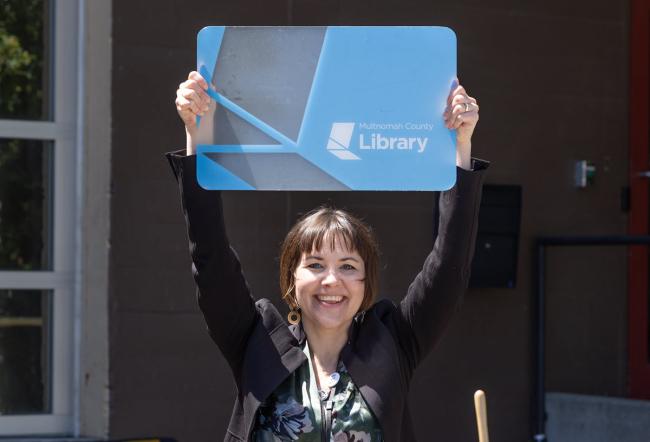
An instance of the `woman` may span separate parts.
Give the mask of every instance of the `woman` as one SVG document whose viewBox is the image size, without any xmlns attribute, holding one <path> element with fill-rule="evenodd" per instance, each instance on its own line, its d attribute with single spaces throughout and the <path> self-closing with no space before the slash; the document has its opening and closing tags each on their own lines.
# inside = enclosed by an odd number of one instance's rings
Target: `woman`
<svg viewBox="0 0 650 442">
<path fill-rule="evenodd" d="M 187 143 L 185 151 L 167 154 L 179 184 L 184 213 L 186 218 L 199 304 L 211 335 L 231 367 L 238 390 L 232 417 L 225 437 L 227 441 L 415 441 L 407 404 L 408 387 L 414 370 L 440 337 L 467 286 L 475 238 L 482 177 L 487 162 L 471 159 L 471 137 L 478 120 L 478 104 L 459 84 L 451 91 L 443 118 L 448 128 L 457 131 L 457 183 L 452 189 L 442 192 L 439 199 L 439 231 L 433 249 L 399 305 L 386 300 L 374 303 L 377 283 L 377 248 L 370 229 L 352 215 L 333 209 L 320 209 L 302 218 L 290 231 L 282 246 L 280 277 L 282 294 L 291 309 L 288 326 L 277 310 L 267 299 L 253 301 L 234 251 L 229 246 L 224 227 L 220 193 L 201 189 L 196 182 L 195 142 L 197 133 L 196 116 L 205 114 L 210 106 L 206 81 L 194 71 L 177 89 L 176 107 L 186 129 Z"/>
</svg>

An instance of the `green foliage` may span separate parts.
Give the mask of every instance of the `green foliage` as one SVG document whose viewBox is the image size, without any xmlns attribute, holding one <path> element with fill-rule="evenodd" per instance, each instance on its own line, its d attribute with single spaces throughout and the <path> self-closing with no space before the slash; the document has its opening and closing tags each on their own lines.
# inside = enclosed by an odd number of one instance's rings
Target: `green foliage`
<svg viewBox="0 0 650 442">
<path fill-rule="evenodd" d="M 49 161 L 51 153 L 48 145 L 40 141 L 0 139 L 0 269 L 39 270 L 47 267 L 44 240 L 49 230 L 47 210 L 49 200 L 43 191 L 49 188 Z M 44 100 L 49 89 L 42 81 L 48 77 L 42 70 L 48 64 L 46 46 L 50 39 L 44 35 L 45 23 L 49 11 L 48 0 L 0 0 L 0 118 L 44 119 L 49 117 Z M 0 333 L 0 414 L 28 414 L 46 411 L 43 376 L 44 369 L 48 356 L 43 357 L 43 333 L 41 327 L 2 327 Z M 15 296 L 9 291 L 0 291 L 0 316 L 40 315 L 40 293 L 23 291 Z"/>
<path fill-rule="evenodd" d="M 32 75 L 30 68 L 33 62 L 33 56 L 22 48 L 16 36 L 6 34 L 1 28 L 0 30 L 0 79 L 2 85 L 1 92 L 4 99 L 0 101 L 3 107 L 2 113 L 9 115 L 19 114 L 21 99 L 25 95 L 21 92 L 29 85 Z"/>
<path fill-rule="evenodd" d="M 38 270 L 47 265 L 47 247 L 44 243 L 49 227 L 47 220 L 47 198 L 43 190 L 49 188 L 47 172 L 49 163 L 49 152 L 40 141 L 18 140 L 0 140 L 0 269 Z M 43 106 L 43 72 L 45 48 L 49 42 L 44 30 L 49 8 L 45 0 L 0 0 L 0 118 L 40 119 L 44 117 Z"/>
<path fill-rule="evenodd" d="M 0 140 L 0 269 L 39 270 L 47 265 L 47 248 L 44 243 L 49 227 L 46 214 L 47 201 L 45 189 L 49 180 L 43 173 L 48 170 L 49 158 L 49 148 L 40 141 L 24 140 Z"/>
<path fill-rule="evenodd" d="M 46 55 L 44 33 L 44 17 L 47 17 L 46 6 L 42 0 L 2 0 L 0 4 L 0 118 L 15 118 L 40 119 L 45 116 L 43 110 L 43 78 L 43 70 Z"/>
</svg>

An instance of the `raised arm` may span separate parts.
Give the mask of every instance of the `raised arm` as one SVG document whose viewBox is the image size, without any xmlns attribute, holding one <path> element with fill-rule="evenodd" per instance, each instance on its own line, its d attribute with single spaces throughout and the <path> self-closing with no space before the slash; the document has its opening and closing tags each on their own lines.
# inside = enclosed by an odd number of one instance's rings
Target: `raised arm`
<svg viewBox="0 0 650 442">
<path fill-rule="evenodd" d="M 435 240 L 433 249 L 427 257 L 422 268 L 409 287 L 407 294 L 400 304 L 400 313 L 410 326 L 415 341 L 411 347 L 415 366 L 419 363 L 436 344 L 459 305 L 468 284 L 477 228 L 483 174 L 482 170 L 487 167 L 487 163 L 473 159 L 474 171 L 469 171 L 459 168 L 456 184 L 452 189 L 440 193 L 438 201 L 438 234 Z"/>
<path fill-rule="evenodd" d="M 458 307 L 469 282 L 470 270 L 476 237 L 483 174 L 489 163 L 471 158 L 471 137 L 478 120 L 478 105 L 475 99 L 467 95 L 462 86 L 457 86 L 451 92 L 448 101 L 448 107 L 444 117 L 448 128 L 456 130 L 457 144 L 457 178 L 455 186 L 449 190 L 441 192 L 438 199 L 437 215 L 438 232 L 433 249 L 424 262 L 423 267 L 410 286 L 405 297 L 401 302 L 399 312 L 411 329 L 412 342 L 404 343 L 410 352 L 413 364 L 417 365 L 436 344 Z"/>
<path fill-rule="evenodd" d="M 206 321 L 210 335 L 233 368 L 241 361 L 246 342 L 258 317 L 255 306 L 235 252 L 230 246 L 226 233 L 220 192 L 205 190 L 199 186 L 196 177 L 196 157 L 190 149 L 192 132 L 197 128 L 193 124 L 195 118 L 204 108 L 203 103 L 197 104 L 196 100 L 201 100 L 201 91 L 195 88 L 201 84 L 192 79 L 194 72 L 188 80 L 180 85 L 176 102 L 179 113 L 185 123 L 188 136 L 187 150 L 166 154 L 179 185 L 182 207 L 186 221 L 192 261 L 192 272 L 198 288 L 198 302 Z M 181 97 L 188 102 L 179 104 Z"/>
</svg>

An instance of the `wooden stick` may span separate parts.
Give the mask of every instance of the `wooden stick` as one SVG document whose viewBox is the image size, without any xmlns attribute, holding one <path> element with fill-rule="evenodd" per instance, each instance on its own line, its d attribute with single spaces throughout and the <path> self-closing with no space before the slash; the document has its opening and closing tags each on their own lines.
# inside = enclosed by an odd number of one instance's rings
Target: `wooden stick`
<svg viewBox="0 0 650 442">
<path fill-rule="evenodd" d="M 474 395 L 474 400 L 476 415 L 478 432 L 479 438 L 479 442 L 489 442 L 487 419 L 487 410 L 485 393 L 481 390 L 477 390 Z"/>
</svg>

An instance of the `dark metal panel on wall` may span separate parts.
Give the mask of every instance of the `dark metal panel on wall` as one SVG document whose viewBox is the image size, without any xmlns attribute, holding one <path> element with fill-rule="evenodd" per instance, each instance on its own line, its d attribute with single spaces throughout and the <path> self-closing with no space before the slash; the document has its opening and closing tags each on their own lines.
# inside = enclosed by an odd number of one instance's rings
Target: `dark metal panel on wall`
<svg viewBox="0 0 650 442">
<path fill-rule="evenodd" d="M 475 253 L 472 265 L 470 287 L 475 288 L 501 287 L 512 288 L 516 287 L 520 223 L 522 199 L 521 192 L 521 186 L 509 185 L 484 185 L 483 190 Z"/>
</svg>

